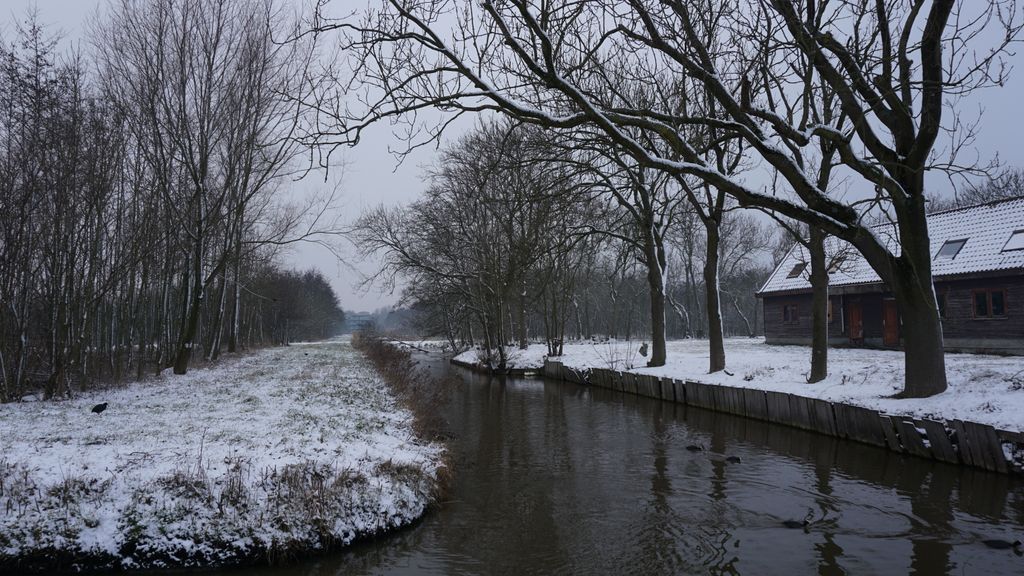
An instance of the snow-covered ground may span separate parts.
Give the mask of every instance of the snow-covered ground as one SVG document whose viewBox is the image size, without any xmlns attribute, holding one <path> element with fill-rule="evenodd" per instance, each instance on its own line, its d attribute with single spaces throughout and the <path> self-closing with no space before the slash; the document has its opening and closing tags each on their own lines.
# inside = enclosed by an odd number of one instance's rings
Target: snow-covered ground
<svg viewBox="0 0 1024 576">
<path fill-rule="evenodd" d="M 119 389 L 79 396 L 73 400 L 0 405 L 0 572 L 16 558 L 34 557 L 75 558 L 85 566 L 141 567 L 231 563 L 345 544 L 355 538 L 404 525 L 421 516 L 431 499 L 444 447 L 419 441 L 413 434 L 410 413 L 399 405 L 366 359 L 346 341 L 268 349 L 181 376 L 168 375 Z M 110 403 L 105 412 L 93 415 L 90 408 L 101 401 Z"/>
<path fill-rule="evenodd" d="M 388 342 L 398 347 L 422 351 L 445 352 L 450 351 L 451 347 L 448 341 L 442 340 L 402 340 L 390 339 Z"/>
<path fill-rule="evenodd" d="M 727 366 L 732 375 L 724 373 L 707 374 L 709 356 L 707 340 L 682 340 L 668 342 L 666 367 L 646 368 L 646 359 L 638 354 L 640 343 L 619 341 L 566 344 L 561 362 L 574 369 L 607 368 L 708 383 L 785 392 L 868 407 L 887 413 L 941 419 L 961 419 L 990 425 L 1010 431 L 1024 431 L 1024 357 L 959 354 L 946 354 L 948 391 L 932 398 L 898 400 L 889 397 L 901 390 L 904 374 L 904 354 L 899 351 L 856 349 L 829 349 L 830 376 L 822 382 L 811 384 L 805 383 L 810 361 L 810 347 L 766 345 L 762 339 L 726 339 Z M 511 365 L 517 368 L 541 368 L 546 354 L 545 346 L 536 344 L 523 351 L 511 350 Z M 480 350 L 469 350 L 456 357 L 465 362 L 479 362 Z"/>
</svg>

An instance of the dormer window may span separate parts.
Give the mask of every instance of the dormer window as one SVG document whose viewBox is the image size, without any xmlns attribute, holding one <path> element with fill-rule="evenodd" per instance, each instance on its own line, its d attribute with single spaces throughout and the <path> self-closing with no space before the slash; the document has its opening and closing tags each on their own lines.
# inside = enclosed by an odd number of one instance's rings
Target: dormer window
<svg viewBox="0 0 1024 576">
<path fill-rule="evenodd" d="M 799 262 L 793 267 L 787 276 L 788 279 L 799 277 L 805 269 L 808 263 L 804 262 Z"/>
<path fill-rule="evenodd" d="M 1024 229 L 1014 231 L 1002 249 L 1003 252 L 1018 250 L 1024 250 Z"/>
<path fill-rule="evenodd" d="M 938 252 L 935 258 L 937 260 L 953 260 L 958 254 L 966 243 L 968 239 L 961 239 L 957 240 L 950 240 L 945 242 Z"/>
<path fill-rule="evenodd" d="M 828 267 L 827 272 L 829 274 L 833 274 L 839 271 L 842 265 L 845 263 L 846 257 L 845 255 L 840 255 L 835 257 Z"/>
</svg>

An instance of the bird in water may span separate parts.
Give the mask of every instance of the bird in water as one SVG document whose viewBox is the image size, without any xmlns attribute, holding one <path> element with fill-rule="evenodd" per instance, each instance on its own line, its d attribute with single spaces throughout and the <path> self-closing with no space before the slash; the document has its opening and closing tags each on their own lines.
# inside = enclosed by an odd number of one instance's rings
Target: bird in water
<svg viewBox="0 0 1024 576">
<path fill-rule="evenodd" d="M 737 464 L 741 462 L 740 458 L 736 456 L 730 456 L 726 458 L 726 462 Z"/>
<path fill-rule="evenodd" d="M 97 404 L 90 410 L 94 413 L 98 414 L 103 412 L 107 408 L 108 404 L 109 403 L 103 402 L 105 403 Z"/>
<path fill-rule="evenodd" d="M 700 452 L 704 450 L 704 447 L 701 445 L 694 445 L 693 444 L 686 446 L 686 450 L 693 452 Z"/>
<path fill-rule="evenodd" d="M 807 516 L 801 521 L 789 519 L 782 522 L 783 526 L 789 529 L 794 529 L 807 528 L 811 523 L 813 516 L 813 511 L 809 510 Z"/>
<path fill-rule="evenodd" d="M 989 548 L 1000 550 L 1004 550 L 1011 549 L 1019 553 L 1021 552 L 1022 542 L 1019 540 L 1009 541 L 998 539 L 990 539 L 988 540 L 983 540 L 982 543 Z"/>
</svg>

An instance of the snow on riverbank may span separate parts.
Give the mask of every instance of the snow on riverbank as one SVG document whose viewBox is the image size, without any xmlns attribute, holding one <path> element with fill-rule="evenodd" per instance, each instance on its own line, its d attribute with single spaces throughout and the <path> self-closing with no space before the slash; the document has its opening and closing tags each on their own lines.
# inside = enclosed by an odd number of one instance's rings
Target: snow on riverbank
<svg viewBox="0 0 1024 576">
<path fill-rule="evenodd" d="M 447 352 L 451 350 L 451 346 L 447 341 L 437 340 L 403 340 L 387 339 L 388 343 L 398 347 L 425 352 Z"/>
<path fill-rule="evenodd" d="M 135 568 L 159 566 L 217 564 L 285 556 L 295 552 L 347 544 L 355 538 L 405 525 L 422 515 L 431 498 L 443 454 L 441 445 L 423 443 L 413 436 L 410 412 L 400 407 L 365 358 L 344 341 L 265 350 L 182 376 L 167 375 L 120 389 L 80 396 L 74 400 L 0 405 L 0 571 L 32 557 L 63 566 Z M 98 402 L 109 402 L 106 412 L 94 415 L 89 409 Z"/>
<path fill-rule="evenodd" d="M 806 384 L 810 351 L 808 347 L 766 345 L 762 339 L 726 339 L 727 367 L 732 376 L 724 373 L 707 374 L 709 356 L 707 340 L 680 340 L 667 343 L 668 361 L 665 367 L 645 368 L 646 359 L 638 354 L 639 343 L 620 341 L 566 344 L 561 362 L 574 369 L 610 368 L 679 379 L 689 379 L 706 383 L 778 391 L 859 405 L 888 413 L 928 418 L 969 420 L 1013 431 L 1024 431 L 1024 361 L 1023 357 L 961 354 L 946 354 L 949 389 L 943 394 L 930 398 L 897 400 L 888 397 L 902 389 L 904 355 L 901 351 L 857 349 L 829 349 L 830 376 L 820 383 Z M 531 345 L 527 351 L 511 351 L 513 366 L 519 368 L 541 368 L 546 352 L 545 345 Z M 469 350 L 456 358 L 469 362 L 478 362 L 479 351 Z"/>
</svg>

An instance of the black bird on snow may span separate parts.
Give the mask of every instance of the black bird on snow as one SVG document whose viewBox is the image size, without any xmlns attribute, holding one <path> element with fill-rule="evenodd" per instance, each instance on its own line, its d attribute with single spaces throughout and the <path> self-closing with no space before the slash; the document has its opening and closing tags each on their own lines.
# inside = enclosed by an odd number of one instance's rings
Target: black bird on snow
<svg viewBox="0 0 1024 576">
<path fill-rule="evenodd" d="M 988 547 L 999 550 L 1004 550 L 1011 549 L 1019 553 L 1021 552 L 1022 543 L 1019 539 L 1012 542 L 998 539 L 991 539 L 989 540 L 982 540 L 983 544 Z"/>
<path fill-rule="evenodd" d="M 646 342 L 644 342 L 639 349 L 639 353 L 642 357 L 646 357 L 647 355 L 648 350 L 648 346 Z"/>
<path fill-rule="evenodd" d="M 741 461 L 740 457 L 734 456 L 730 456 L 726 458 L 726 461 L 730 463 L 740 463 Z"/>
<path fill-rule="evenodd" d="M 692 452 L 700 452 L 704 450 L 704 447 L 701 445 L 691 445 L 693 444 L 686 446 L 685 449 Z"/>
<path fill-rule="evenodd" d="M 97 414 L 101 413 L 107 408 L 108 404 L 109 403 L 103 402 L 105 403 L 98 404 L 94 406 L 91 410 L 92 412 Z"/>
</svg>

